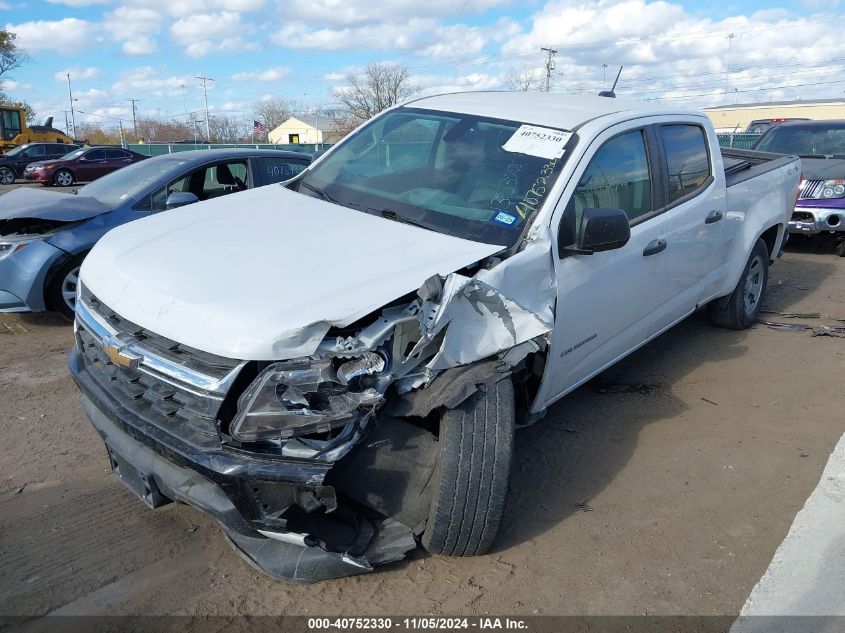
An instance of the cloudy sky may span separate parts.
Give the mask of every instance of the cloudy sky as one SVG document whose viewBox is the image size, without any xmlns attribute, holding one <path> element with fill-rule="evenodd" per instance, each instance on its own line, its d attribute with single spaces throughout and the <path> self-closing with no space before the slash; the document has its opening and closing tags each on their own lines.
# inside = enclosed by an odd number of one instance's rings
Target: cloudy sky
<svg viewBox="0 0 845 633">
<path fill-rule="evenodd" d="M 68 105 L 66 75 L 70 72 L 80 117 L 115 124 L 115 118 L 132 119 L 128 99 L 137 99 L 141 114 L 173 119 L 202 108 L 202 93 L 196 74 L 214 78 L 208 93 L 211 108 L 248 119 L 257 100 L 271 96 L 288 97 L 311 107 L 329 103 L 331 90 L 371 59 L 403 63 L 424 92 L 501 89 L 509 75 L 521 71 L 542 75 L 545 58 L 538 48 L 548 45 L 558 50 L 550 89 L 561 92 L 593 92 L 601 89 L 605 71 L 609 83 L 620 63 L 625 66 L 617 93 L 640 99 L 660 99 L 697 107 L 724 103 L 845 96 L 845 38 L 841 36 L 844 12 L 838 0 L 752 0 L 723 3 L 657 0 L 127 0 L 0 0 L 0 23 L 15 33 L 32 60 L 5 83 L 8 93 L 32 103 L 40 114 L 62 121 Z"/>
</svg>

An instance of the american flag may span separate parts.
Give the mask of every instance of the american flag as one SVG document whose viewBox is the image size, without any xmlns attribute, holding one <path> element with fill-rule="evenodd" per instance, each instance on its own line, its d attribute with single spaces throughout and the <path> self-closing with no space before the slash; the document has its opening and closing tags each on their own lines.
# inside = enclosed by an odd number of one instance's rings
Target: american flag
<svg viewBox="0 0 845 633">
<path fill-rule="evenodd" d="M 253 120 L 253 133 L 258 135 L 266 133 L 267 129 L 265 125 L 261 121 Z"/>
</svg>

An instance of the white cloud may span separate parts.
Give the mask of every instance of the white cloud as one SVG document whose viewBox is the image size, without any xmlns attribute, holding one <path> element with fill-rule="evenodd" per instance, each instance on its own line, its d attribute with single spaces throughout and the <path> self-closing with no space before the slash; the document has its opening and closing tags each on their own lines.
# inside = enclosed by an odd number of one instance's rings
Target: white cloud
<svg viewBox="0 0 845 633">
<path fill-rule="evenodd" d="M 242 21 L 241 14 L 233 11 L 223 11 L 218 13 L 196 14 L 189 17 L 181 18 L 172 25 L 170 30 L 173 41 L 185 47 L 185 52 L 188 56 L 198 58 L 216 51 L 238 51 L 254 49 L 256 44 L 245 40 L 241 34 L 249 32 L 251 28 Z"/>
<path fill-rule="evenodd" d="M 160 14 L 178 17 L 189 17 L 203 14 L 197 10 L 207 13 L 222 11 L 244 13 L 255 12 L 265 7 L 265 0 L 204 0 L 200 2 L 193 0 L 134 0 L 132 4 L 134 8 L 144 8 L 153 10 Z"/>
<path fill-rule="evenodd" d="M 129 96 L 142 95 L 148 95 L 152 97 L 171 97 L 184 95 L 188 89 L 197 87 L 198 83 L 196 78 L 190 75 L 182 75 L 166 76 L 152 67 L 145 66 L 124 71 L 117 82 L 112 85 L 111 90 L 112 94 Z M 213 84 L 209 84 L 209 90 L 213 89 Z"/>
<path fill-rule="evenodd" d="M 73 67 L 58 71 L 54 75 L 54 79 L 58 81 L 66 81 L 68 73 L 70 75 L 72 81 L 80 81 L 93 79 L 100 75 L 100 69 L 95 67 L 80 68 L 74 67 Z"/>
<path fill-rule="evenodd" d="M 282 66 L 271 68 L 265 70 L 248 72 L 242 72 L 232 75 L 232 80 L 237 81 L 254 81 L 269 82 L 278 81 L 286 77 L 290 74 L 290 69 Z"/>
<path fill-rule="evenodd" d="M 92 5 L 107 4 L 112 0 L 46 0 L 52 4 L 60 4 L 69 6 L 74 7 L 83 7 Z"/>
<path fill-rule="evenodd" d="M 51 50 L 61 53 L 78 53 L 82 50 L 88 48 L 95 40 L 90 35 L 96 31 L 97 26 L 90 22 L 74 18 L 67 18 L 56 21 L 32 21 L 19 24 L 6 24 L 4 30 L 14 32 L 17 36 L 17 42 L 22 50 L 31 52 L 45 50 Z"/>
<path fill-rule="evenodd" d="M 339 26 L 370 25 L 385 22 L 402 22 L 412 19 L 434 18 L 454 15 L 479 13 L 493 7 L 506 4 L 508 0 L 464 0 L 460 3 L 453 0 L 428 0 L 424 2 L 417 0 L 384 0 L 378 3 L 371 0 L 309 0 L 304 2 L 280 3 L 280 16 L 283 21 L 298 21 L 316 25 Z"/>
<path fill-rule="evenodd" d="M 155 37 L 163 25 L 164 17 L 157 11 L 147 8 L 143 8 L 122 6 L 104 15 L 103 27 L 110 35 L 113 40 L 122 43 L 121 47 L 124 55 L 137 56 L 150 54 L 156 50 Z"/>
<path fill-rule="evenodd" d="M 32 84 L 11 80 L 4 80 L 2 83 L 3 90 L 8 90 L 12 91 L 19 90 L 27 90 L 32 88 Z"/>
</svg>

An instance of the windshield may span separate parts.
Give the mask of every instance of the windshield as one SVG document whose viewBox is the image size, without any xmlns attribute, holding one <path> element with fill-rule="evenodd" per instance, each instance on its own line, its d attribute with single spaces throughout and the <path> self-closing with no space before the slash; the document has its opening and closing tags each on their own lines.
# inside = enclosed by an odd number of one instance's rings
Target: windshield
<svg viewBox="0 0 845 633">
<path fill-rule="evenodd" d="M 168 156 L 164 156 L 159 158 L 153 158 L 129 165 L 102 177 L 80 188 L 76 193 L 81 196 L 90 196 L 107 205 L 116 206 L 122 203 L 128 198 L 138 199 L 150 185 L 156 184 L 163 179 L 168 180 L 177 172 L 181 172 L 189 160 Z"/>
<path fill-rule="evenodd" d="M 79 148 L 68 153 L 56 159 L 57 160 L 74 160 L 80 157 L 88 148 Z"/>
<path fill-rule="evenodd" d="M 5 153 L 6 156 L 14 156 L 21 153 L 28 146 L 19 146 L 12 149 Z"/>
<path fill-rule="evenodd" d="M 542 205 L 560 171 L 564 159 L 544 156 L 560 155 L 571 134 L 542 128 L 529 128 L 534 132 L 546 137 L 533 146 L 521 139 L 528 127 L 518 122 L 412 108 L 398 108 L 379 117 L 353 135 L 309 171 L 298 184 L 299 191 L 354 209 L 420 225 L 433 230 L 471 240 L 505 246 L 514 246 L 529 219 Z"/>
<path fill-rule="evenodd" d="M 845 127 L 842 123 L 827 125 L 821 125 L 817 123 L 810 125 L 780 125 L 771 130 L 760 140 L 755 149 L 761 151 L 784 154 L 794 154 L 802 156 L 820 156 L 845 155 Z"/>
</svg>

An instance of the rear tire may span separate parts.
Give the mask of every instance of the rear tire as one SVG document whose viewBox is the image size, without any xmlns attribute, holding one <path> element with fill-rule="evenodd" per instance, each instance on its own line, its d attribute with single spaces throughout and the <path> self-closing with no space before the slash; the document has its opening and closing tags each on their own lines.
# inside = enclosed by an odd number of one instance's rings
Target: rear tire
<svg viewBox="0 0 845 633">
<path fill-rule="evenodd" d="M 54 174 L 53 179 L 53 184 L 65 187 L 70 186 L 74 184 L 75 179 L 73 175 L 69 170 L 65 169 L 60 169 Z"/>
<path fill-rule="evenodd" d="M 756 322 L 765 296 L 770 254 L 767 245 L 762 239 L 758 239 L 749 257 L 744 270 L 734 291 L 729 295 L 713 301 L 707 306 L 710 319 L 715 325 L 726 328 L 740 330 L 749 328 Z"/>
<path fill-rule="evenodd" d="M 46 288 L 45 295 L 47 306 L 57 312 L 66 319 L 71 321 L 74 319 L 75 295 L 79 280 L 79 271 L 86 254 L 86 252 L 69 259 L 54 275 Z"/>
<path fill-rule="evenodd" d="M 434 476 L 434 494 L 426 528 L 421 538 L 422 544 L 428 552 L 452 556 L 471 556 L 484 554 L 491 548 L 498 532 L 507 496 L 513 451 L 515 408 L 513 383 L 506 378 L 475 394 L 456 409 L 448 410 L 441 416 L 439 437 L 440 449 L 438 468 Z"/>
<path fill-rule="evenodd" d="M 8 167 L 0 167 L 0 184 L 7 185 L 14 184 L 16 177 L 14 170 Z"/>
</svg>

